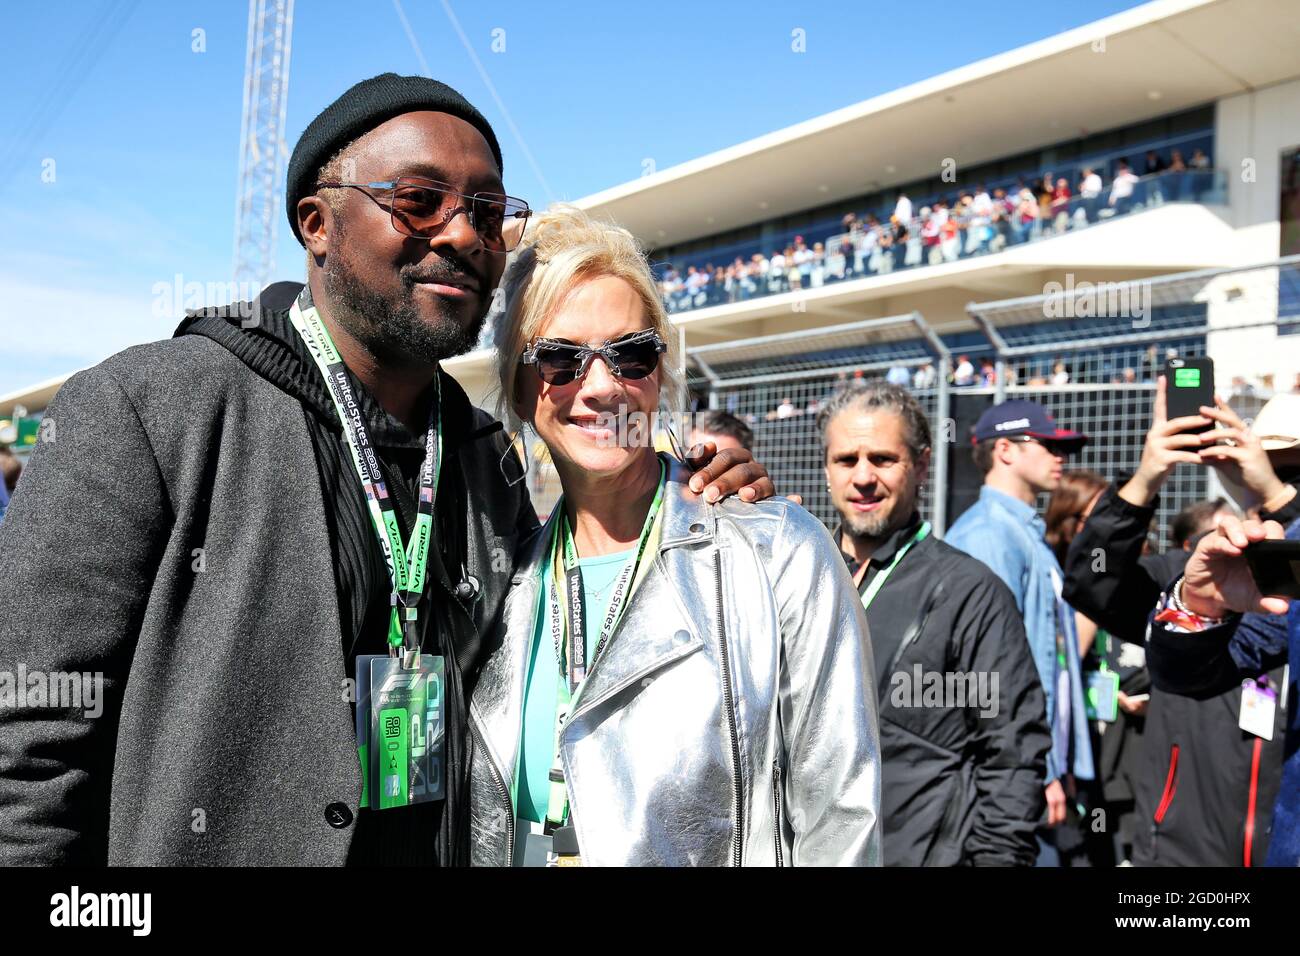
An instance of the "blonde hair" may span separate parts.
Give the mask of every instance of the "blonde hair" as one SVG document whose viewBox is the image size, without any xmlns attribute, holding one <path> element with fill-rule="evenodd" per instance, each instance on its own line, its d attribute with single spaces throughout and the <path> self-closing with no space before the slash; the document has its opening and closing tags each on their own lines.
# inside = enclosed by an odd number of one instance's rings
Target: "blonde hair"
<svg viewBox="0 0 1300 956">
<path fill-rule="evenodd" d="M 678 336 L 670 321 L 660 295 L 658 284 L 636 239 L 627 230 L 612 223 L 599 221 L 572 205 L 555 204 L 531 223 L 523 245 L 515 252 L 500 284 L 504 299 L 504 310 L 495 330 L 496 365 L 500 388 L 499 416 L 518 424 L 517 376 L 522 352 L 577 287 L 593 279 L 612 277 L 623 279 L 640 299 L 650 326 L 661 334 L 668 348 L 659 365 L 660 404 L 676 412 L 682 384 Z"/>
</svg>

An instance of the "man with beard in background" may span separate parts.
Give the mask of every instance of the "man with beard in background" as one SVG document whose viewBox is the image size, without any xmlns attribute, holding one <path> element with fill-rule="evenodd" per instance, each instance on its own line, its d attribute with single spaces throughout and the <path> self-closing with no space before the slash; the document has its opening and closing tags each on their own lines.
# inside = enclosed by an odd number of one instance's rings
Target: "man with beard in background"
<svg viewBox="0 0 1300 956">
<path fill-rule="evenodd" d="M 1049 742 L 1043 697 L 1019 612 L 1008 588 L 982 563 L 937 539 L 920 515 L 921 487 L 928 474 L 931 454 L 930 426 L 917 400 L 904 388 L 884 383 L 848 387 L 831 398 L 818 417 L 830 497 L 842 520 L 835 536 L 858 586 L 868 618 L 878 684 L 882 769 L 883 862 L 887 865 L 1031 865 L 1037 853 L 1033 832 L 1044 804 L 1042 781 Z"/>
</svg>

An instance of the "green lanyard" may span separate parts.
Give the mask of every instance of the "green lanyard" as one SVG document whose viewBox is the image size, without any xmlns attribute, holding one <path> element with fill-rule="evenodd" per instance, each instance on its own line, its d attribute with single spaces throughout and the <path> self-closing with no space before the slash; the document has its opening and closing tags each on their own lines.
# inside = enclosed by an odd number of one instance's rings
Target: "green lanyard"
<svg viewBox="0 0 1300 956">
<path fill-rule="evenodd" d="M 553 534 L 551 563 L 553 574 L 547 594 L 552 636 L 561 671 L 557 694 L 557 709 L 555 725 L 555 755 L 549 777 L 550 786 L 547 819 L 551 825 L 562 825 L 568 818 L 568 797 L 560 754 L 560 736 L 573 701 L 577 696 L 589 669 L 586 657 L 586 619 L 585 596 L 576 547 L 562 499 L 555 506 L 558 515 Z M 643 524 L 635 554 L 625 565 L 616 581 L 591 663 L 596 660 L 621 619 L 631 596 L 649 568 L 642 560 L 663 502 L 666 473 L 665 462 L 660 458 L 660 477 L 658 487 Z M 567 614 L 562 614 L 558 596 L 564 593 Z"/>
<path fill-rule="evenodd" d="M 897 553 L 891 563 L 874 578 L 861 598 L 864 609 L 869 607 L 889 576 L 911 547 L 929 534 L 931 527 L 928 521 L 923 521 L 917 531 Z"/>
<path fill-rule="evenodd" d="M 345 366 L 319 313 L 311 302 L 309 290 L 305 288 L 290 310 L 290 321 L 307 346 L 330 391 L 358 477 L 366 495 L 369 512 L 381 545 L 392 586 L 390 623 L 388 641 L 393 656 L 404 643 L 408 652 L 418 649 L 419 641 L 416 629 L 417 608 L 424 589 L 442 455 L 440 379 L 435 375 L 435 403 L 431 410 L 426 440 L 426 452 L 420 473 L 418 510 L 411 539 L 405 546 L 391 496 L 382 477 L 378 457 L 364 423 L 359 401 L 353 390 Z"/>
</svg>

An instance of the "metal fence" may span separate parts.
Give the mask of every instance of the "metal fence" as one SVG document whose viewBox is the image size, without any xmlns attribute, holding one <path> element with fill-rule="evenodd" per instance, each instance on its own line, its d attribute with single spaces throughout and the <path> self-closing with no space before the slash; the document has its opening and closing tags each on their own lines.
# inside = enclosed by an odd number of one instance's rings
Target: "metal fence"
<svg viewBox="0 0 1300 956">
<path fill-rule="evenodd" d="M 937 436 L 948 413 L 947 348 L 918 312 L 911 314 L 691 348 L 687 353 L 689 383 L 695 394 L 706 396 L 709 407 L 725 410 L 748 422 L 755 435 L 754 455 L 769 470 L 780 494 L 799 493 L 810 511 L 832 528 L 838 520 L 827 493 L 815 413 L 836 391 L 856 378 L 904 375 L 930 418 Z M 922 512 L 940 530 L 944 529 L 948 442 L 937 442 L 922 500 Z M 932 370 L 932 384 L 926 384 L 924 368 Z"/>
<path fill-rule="evenodd" d="M 997 355 L 997 385 L 991 391 L 997 401 L 1019 396 L 1045 404 L 1060 425 L 1089 434 L 1090 442 L 1066 467 L 1091 469 L 1114 482 L 1138 467 L 1145 437 L 1152 418 L 1157 375 L 1169 359 L 1199 357 L 1250 344 L 1249 336 L 1262 334 L 1261 343 L 1296 330 L 1300 311 L 1300 255 L 1271 263 L 1239 268 L 1203 270 L 1123 283 L 1067 283 L 1042 295 L 969 305 L 967 311 L 988 338 Z M 1222 485 L 1214 469 L 1179 464 L 1161 490 L 1155 530 L 1161 548 L 1170 547 L 1169 527 L 1173 517 L 1187 505 L 1222 494 Z M 1250 382 L 1246 376 L 1219 377 L 1215 387 L 1248 422 L 1274 390 L 1290 388 L 1292 382 Z"/>
<path fill-rule="evenodd" d="M 969 325 L 937 334 L 919 312 L 685 349 L 687 387 L 698 403 L 730 412 L 747 421 L 755 433 L 755 457 L 769 469 L 780 494 L 801 493 L 808 509 L 831 528 L 838 522 L 827 493 L 815 413 L 835 391 L 856 378 L 909 377 L 910 387 L 930 417 L 935 442 L 930 475 L 922 496 L 922 511 L 940 533 L 950 524 L 948 475 L 951 455 L 970 455 L 968 435 L 954 435 L 953 406 L 959 396 L 1026 397 L 1044 404 L 1061 425 L 1087 433 L 1091 441 L 1066 467 L 1092 469 L 1113 482 L 1136 469 L 1152 414 L 1156 376 L 1169 357 L 1192 357 L 1267 347 L 1279 337 L 1300 334 L 1300 255 L 1261 265 L 1190 272 L 1120 284 L 1067 283 L 1042 295 L 968 305 Z M 1170 521 L 1182 507 L 1222 493 L 1214 471 L 1180 464 L 1162 489 L 1156 531 L 1161 547 L 1168 547 Z M 1217 389 L 1248 422 L 1274 391 L 1285 391 L 1295 383 L 1224 376 L 1221 364 Z M 547 511 L 558 494 L 558 482 L 541 443 L 533 435 L 525 442 L 530 460 L 530 486 L 539 509 Z M 953 355 L 995 358 L 996 383 L 988 386 L 954 384 Z M 930 384 L 916 374 L 928 365 L 935 373 Z M 988 344 L 971 348 L 974 332 Z"/>
</svg>

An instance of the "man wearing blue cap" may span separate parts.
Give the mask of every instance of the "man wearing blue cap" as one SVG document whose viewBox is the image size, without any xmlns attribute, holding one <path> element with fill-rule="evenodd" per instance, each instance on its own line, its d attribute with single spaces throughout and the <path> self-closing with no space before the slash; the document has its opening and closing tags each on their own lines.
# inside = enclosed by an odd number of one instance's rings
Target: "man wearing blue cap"
<svg viewBox="0 0 1300 956">
<path fill-rule="evenodd" d="M 1074 791 L 1074 780 L 1092 780 L 1094 768 L 1084 704 L 1079 653 L 1072 609 L 1062 600 L 1062 571 L 1045 538 L 1045 525 L 1035 508 L 1037 494 L 1054 490 L 1060 481 L 1064 457 L 1077 451 L 1088 439 L 1080 433 L 1059 428 L 1045 408 L 1029 400 L 1012 400 L 989 408 L 978 420 L 972 437 L 974 460 L 985 476 L 979 499 L 949 528 L 945 541 L 985 562 L 1010 588 L 1025 619 L 1025 628 L 1044 689 L 1052 741 L 1045 784 L 1047 803 L 1046 827 L 1040 830 L 1040 865 L 1059 865 L 1053 829 L 1065 820 L 1067 792 Z"/>
</svg>

